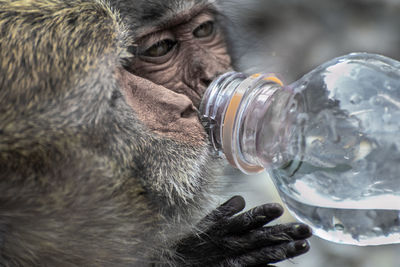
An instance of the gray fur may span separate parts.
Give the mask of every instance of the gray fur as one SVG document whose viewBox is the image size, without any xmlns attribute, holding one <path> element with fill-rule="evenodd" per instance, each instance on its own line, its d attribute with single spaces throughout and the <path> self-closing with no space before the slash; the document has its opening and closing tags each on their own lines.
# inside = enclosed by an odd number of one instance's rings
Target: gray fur
<svg viewBox="0 0 400 267">
<path fill-rule="evenodd" d="M 12 2 L 0 0 L 0 190 L 0 265 L 11 266 L 134 266 L 163 261 L 162 255 L 172 254 L 168 249 L 171 242 L 189 229 L 201 210 L 210 200 L 208 193 L 216 186 L 208 167 L 212 166 L 208 145 L 194 147 L 155 135 L 140 123 L 119 93 L 119 86 L 113 73 L 127 55 L 126 48 L 135 35 L 129 35 L 148 21 L 142 16 L 155 16 L 144 11 L 150 10 L 165 15 L 192 4 L 196 1 L 114 1 L 110 7 L 102 2 L 77 0 L 66 1 L 56 0 L 50 1 Z"/>
</svg>

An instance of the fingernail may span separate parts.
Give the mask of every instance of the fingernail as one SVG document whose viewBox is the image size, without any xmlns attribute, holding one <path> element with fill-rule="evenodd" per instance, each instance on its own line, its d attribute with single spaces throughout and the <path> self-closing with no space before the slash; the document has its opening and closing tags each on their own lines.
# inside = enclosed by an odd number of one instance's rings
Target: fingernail
<svg viewBox="0 0 400 267">
<path fill-rule="evenodd" d="M 294 245 L 295 249 L 298 250 L 302 250 L 306 249 L 308 245 L 306 241 L 296 241 Z"/>
<path fill-rule="evenodd" d="M 245 206 L 245 202 L 243 197 L 241 196 L 235 196 L 233 197 L 221 205 L 222 206 L 230 206 L 235 208 L 236 209 L 240 209 L 240 210 L 244 208 Z"/>
<path fill-rule="evenodd" d="M 283 212 L 283 211 L 282 207 L 278 204 L 273 204 L 269 206 L 268 206 L 267 210 L 268 214 L 275 216 L 278 216 L 282 214 Z"/>
<path fill-rule="evenodd" d="M 294 226 L 294 232 L 296 235 L 303 236 L 309 235 L 313 232 L 312 231 L 307 225 L 302 224 L 298 224 Z"/>
</svg>

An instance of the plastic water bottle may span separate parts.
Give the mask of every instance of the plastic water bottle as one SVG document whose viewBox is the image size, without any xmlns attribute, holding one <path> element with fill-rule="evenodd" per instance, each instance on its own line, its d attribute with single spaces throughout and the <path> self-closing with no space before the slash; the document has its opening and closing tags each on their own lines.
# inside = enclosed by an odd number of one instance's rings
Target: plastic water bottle
<svg viewBox="0 0 400 267">
<path fill-rule="evenodd" d="M 215 79 L 204 95 L 200 110 L 214 148 L 223 153 L 231 164 L 248 174 L 267 170 L 273 179 L 281 197 L 293 215 L 313 228 L 314 234 L 328 240 L 339 243 L 361 245 L 372 245 L 400 243 L 400 62 L 383 56 L 364 53 L 354 53 L 328 61 L 289 86 L 285 86 L 273 75 L 257 74 L 248 77 L 242 73 L 230 72 Z"/>
</svg>

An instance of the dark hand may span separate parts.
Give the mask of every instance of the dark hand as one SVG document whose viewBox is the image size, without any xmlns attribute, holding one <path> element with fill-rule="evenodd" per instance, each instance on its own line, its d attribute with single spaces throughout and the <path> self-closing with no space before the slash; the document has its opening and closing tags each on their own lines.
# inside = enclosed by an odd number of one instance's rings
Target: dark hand
<svg viewBox="0 0 400 267">
<path fill-rule="evenodd" d="M 200 232 L 192 235 L 180 241 L 176 247 L 177 257 L 176 261 L 183 266 L 268 266 L 269 263 L 273 263 L 297 256 L 309 251 L 309 245 L 305 239 L 312 235 L 310 228 L 304 224 L 296 223 L 264 227 L 264 225 L 282 215 L 284 209 L 278 204 L 267 204 L 259 206 L 236 216 L 232 216 L 244 208 L 245 202 L 241 196 L 235 196 L 208 215 L 198 225 Z"/>
</svg>

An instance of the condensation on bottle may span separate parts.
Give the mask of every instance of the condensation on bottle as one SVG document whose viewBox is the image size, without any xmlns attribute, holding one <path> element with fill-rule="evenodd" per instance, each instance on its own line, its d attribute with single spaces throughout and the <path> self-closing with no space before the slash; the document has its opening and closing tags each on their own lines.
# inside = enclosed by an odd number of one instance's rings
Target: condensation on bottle
<svg viewBox="0 0 400 267">
<path fill-rule="evenodd" d="M 248 174 L 267 170 L 273 179 L 283 201 L 294 216 L 312 227 L 315 235 L 334 242 L 361 246 L 400 243 L 400 62 L 380 55 L 361 53 L 354 53 L 331 60 L 320 66 L 289 86 L 283 86 L 279 79 L 270 74 L 257 74 L 249 76 L 236 72 L 227 73 L 215 79 L 206 92 L 200 107 L 203 122 L 207 125 L 211 142 L 216 150 L 222 152 L 233 166 Z"/>
</svg>

